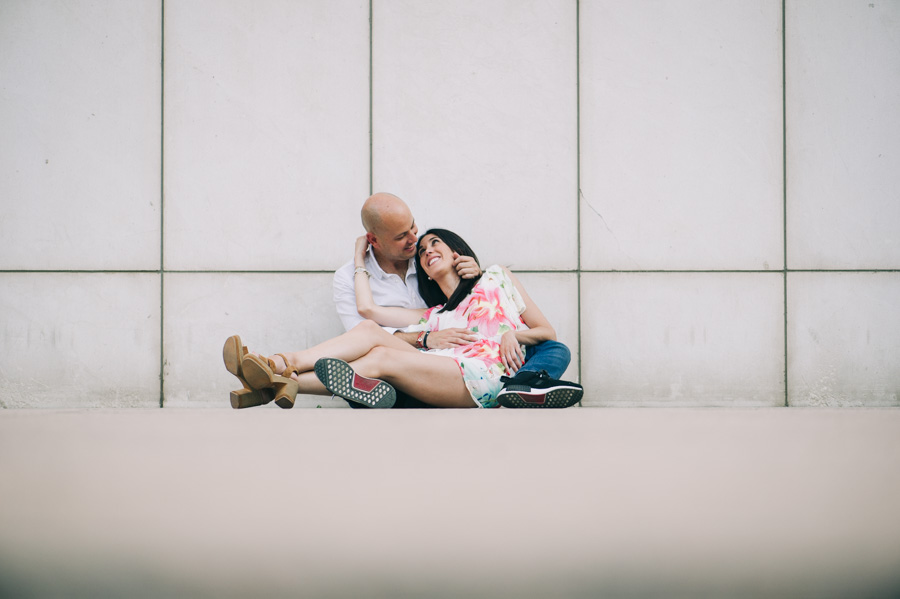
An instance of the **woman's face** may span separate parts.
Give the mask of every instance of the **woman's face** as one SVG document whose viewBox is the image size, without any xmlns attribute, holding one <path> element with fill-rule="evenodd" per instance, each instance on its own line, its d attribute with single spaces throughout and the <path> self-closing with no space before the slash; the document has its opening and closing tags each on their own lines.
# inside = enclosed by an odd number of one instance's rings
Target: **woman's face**
<svg viewBox="0 0 900 599">
<path fill-rule="evenodd" d="M 428 234 L 420 241 L 418 252 L 418 257 L 421 266 L 426 274 L 432 278 L 448 269 L 452 270 L 453 264 L 453 252 L 446 243 L 434 234 Z"/>
</svg>

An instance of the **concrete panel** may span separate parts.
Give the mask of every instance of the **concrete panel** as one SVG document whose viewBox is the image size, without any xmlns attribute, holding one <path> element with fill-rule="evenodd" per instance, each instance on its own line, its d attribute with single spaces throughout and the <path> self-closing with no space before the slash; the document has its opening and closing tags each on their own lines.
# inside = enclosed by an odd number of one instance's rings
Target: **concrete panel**
<svg viewBox="0 0 900 599">
<path fill-rule="evenodd" d="M 515 269 L 574 269 L 577 260 L 576 21 L 575 4 L 569 1 L 471 0 L 450 3 L 437 0 L 373 1 L 373 188 L 396 193 L 410 203 L 420 223 L 452 229 L 465 236 L 477 251 Z"/>
<path fill-rule="evenodd" d="M 788 371 L 789 403 L 793 406 L 900 406 L 900 311 L 900 273 L 790 273 L 788 280 Z"/>
<path fill-rule="evenodd" d="M 792 0 L 786 4 L 787 142 L 787 181 L 788 263 L 791 268 L 829 269 L 900 268 L 900 236 L 896 235 L 900 217 L 900 110 L 900 41 L 900 3 L 829 0 Z"/>
<path fill-rule="evenodd" d="M 269 354 L 304 349 L 344 332 L 335 310 L 332 299 L 331 274 L 175 274 L 165 275 L 165 406 L 170 407 L 229 407 L 229 391 L 241 388 L 240 383 L 225 370 L 222 359 L 222 347 L 227 337 L 237 333 L 251 350 Z M 328 397 L 298 396 L 297 407 L 347 407 L 346 401 Z M 279 409 L 272 404 L 259 409 Z"/>
<path fill-rule="evenodd" d="M 640 274 L 613 273 L 609 274 L 584 274 L 582 280 L 582 379 L 586 389 L 583 405 L 602 406 L 777 406 L 785 404 L 784 359 L 783 277 L 775 273 L 654 273 Z"/>
<path fill-rule="evenodd" d="M 628 2 L 602 1 L 580 3 L 581 206 L 582 268 L 606 270 L 687 269 L 781 269 L 783 261 L 783 202 L 781 1 L 710 0 L 653 2 L 644 0 Z"/>
<path fill-rule="evenodd" d="M 579 361 L 578 298 L 578 285 L 577 276 L 573 273 L 514 273 L 530 296 L 550 322 L 557 334 L 557 340 L 565 344 L 571 352 L 571 362 L 562 379 L 578 382 L 579 378 L 578 365 Z"/>
<path fill-rule="evenodd" d="M 359 210 L 369 191 L 369 83 L 368 3 L 364 0 L 326 2 L 189 0 L 166 4 L 165 133 L 165 261 L 168 269 L 281 270 L 334 269 L 351 257 L 353 237 L 360 231 Z M 350 230 L 345 239 L 333 232 Z"/>
<path fill-rule="evenodd" d="M 68 3 L 6 0 L 0 4 L 0 202 L 3 215 L 0 219 L 0 269 L 155 269 L 159 267 L 160 203 L 160 1 L 156 0 L 78 2 Z"/>
<path fill-rule="evenodd" d="M 0 273 L 0 327 L 0 407 L 80 408 L 95 407 L 159 407 L 160 326 L 159 275 L 149 274 L 63 273 L 42 274 L 25 273 Z"/>
</svg>

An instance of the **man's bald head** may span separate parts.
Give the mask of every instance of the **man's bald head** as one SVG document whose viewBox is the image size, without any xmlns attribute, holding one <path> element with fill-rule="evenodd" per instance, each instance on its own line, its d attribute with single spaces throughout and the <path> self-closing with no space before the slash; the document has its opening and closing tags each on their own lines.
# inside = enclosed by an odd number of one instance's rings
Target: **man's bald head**
<svg viewBox="0 0 900 599">
<path fill-rule="evenodd" d="M 398 218 L 404 221 L 411 212 L 406 204 L 398 197 L 392 194 L 384 192 L 372 194 L 365 202 L 361 211 L 362 224 L 367 232 L 377 235 L 386 222 Z"/>
<path fill-rule="evenodd" d="M 400 198 L 392 194 L 384 192 L 380 192 L 368 197 L 362 208 L 361 213 L 362 224 L 367 232 L 367 237 L 377 254 L 391 260 L 398 261 L 407 260 L 415 254 L 415 248 L 417 229 L 410 209 Z"/>
</svg>

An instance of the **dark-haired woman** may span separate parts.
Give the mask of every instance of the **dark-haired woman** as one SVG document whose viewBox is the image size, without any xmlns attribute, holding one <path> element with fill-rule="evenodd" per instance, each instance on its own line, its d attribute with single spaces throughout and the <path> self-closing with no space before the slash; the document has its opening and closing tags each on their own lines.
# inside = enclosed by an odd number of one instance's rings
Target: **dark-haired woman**
<svg viewBox="0 0 900 599">
<path fill-rule="evenodd" d="M 418 239 L 416 263 L 420 292 L 431 308 L 421 311 L 374 306 L 364 270 L 356 275 L 357 301 L 371 318 L 344 334 L 308 349 L 264 358 L 244 351 L 237 335 L 227 340 L 224 352 L 227 369 L 240 378 L 246 390 L 232 394 L 232 405 L 262 403 L 272 395 L 280 407 L 292 407 L 296 392 L 320 394 L 326 391 L 375 408 L 392 406 L 396 388 L 438 407 L 497 407 L 496 397 L 503 386 L 499 379 L 524 361 L 522 346 L 555 339 L 555 331 L 512 273 L 500 266 L 487 267 L 478 279 L 461 279 L 453 266 L 454 255 L 475 255 L 466 243 L 452 232 L 434 228 Z M 382 329 L 376 322 L 389 326 L 402 326 L 418 320 L 409 330 L 420 330 L 419 345 L 427 349 L 427 335 L 432 331 L 455 327 L 471 329 L 476 339 L 471 343 L 446 349 L 420 351 Z"/>
</svg>

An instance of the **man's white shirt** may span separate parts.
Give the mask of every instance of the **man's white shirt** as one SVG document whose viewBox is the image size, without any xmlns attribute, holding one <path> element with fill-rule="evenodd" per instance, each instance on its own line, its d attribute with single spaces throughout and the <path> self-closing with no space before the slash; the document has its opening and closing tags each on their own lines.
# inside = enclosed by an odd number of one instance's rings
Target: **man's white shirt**
<svg viewBox="0 0 900 599">
<path fill-rule="evenodd" d="M 419 294 L 414 260 L 410 259 L 405 281 L 395 274 L 386 273 L 379 265 L 370 246 L 366 252 L 365 267 L 370 275 L 369 281 L 375 305 L 420 309 L 428 308 Z M 364 320 L 357 311 L 354 283 L 355 269 L 353 259 L 335 272 L 333 284 L 333 298 L 339 316 L 346 330 L 349 330 Z M 392 334 L 397 328 L 383 327 Z"/>
</svg>

